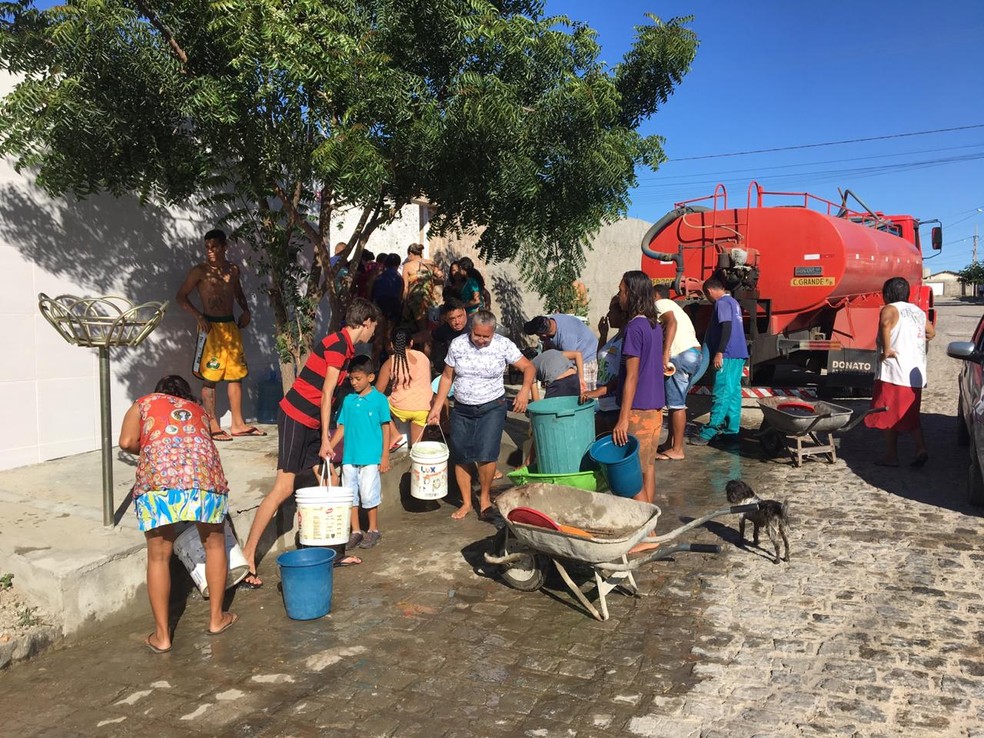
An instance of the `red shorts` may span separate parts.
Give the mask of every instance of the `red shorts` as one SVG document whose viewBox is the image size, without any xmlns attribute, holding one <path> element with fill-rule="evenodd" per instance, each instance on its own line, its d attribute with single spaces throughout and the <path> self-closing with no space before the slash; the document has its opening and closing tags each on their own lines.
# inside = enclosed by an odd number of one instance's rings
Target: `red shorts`
<svg viewBox="0 0 984 738">
<path fill-rule="evenodd" d="M 875 380 L 872 392 L 872 407 L 887 407 L 886 412 L 869 414 L 864 421 L 867 427 L 885 430 L 904 431 L 912 431 L 920 428 L 921 388 L 913 388 L 886 383 L 879 380 Z"/>
</svg>

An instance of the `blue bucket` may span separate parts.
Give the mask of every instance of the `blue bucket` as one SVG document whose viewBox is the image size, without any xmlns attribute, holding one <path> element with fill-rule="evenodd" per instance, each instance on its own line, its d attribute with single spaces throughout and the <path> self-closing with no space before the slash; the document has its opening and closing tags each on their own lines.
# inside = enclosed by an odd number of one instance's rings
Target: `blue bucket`
<svg viewBox="0 0 984 738">
<path fill-rule="evenodd" d="M 277 559 L 282 585 L 284 603 L 288 617 L 297 620 L 311 620 L 323 617 L 330 612 L 333 583 L 333 563 L 337 552 L 329 548 L 305 548 L 280 554 Z"/>
<path fill-rule="evenodd" d="M 641 491 L 643 486 L 642 470 L 639 458 L 639 442 L 635 436 L 629 435 L 626 445 L 617 446 L 609 434 L 591 444 L 589 456 L 599 464 L 612 492 L 621 497 L 633 497 Z"/>
</svg>

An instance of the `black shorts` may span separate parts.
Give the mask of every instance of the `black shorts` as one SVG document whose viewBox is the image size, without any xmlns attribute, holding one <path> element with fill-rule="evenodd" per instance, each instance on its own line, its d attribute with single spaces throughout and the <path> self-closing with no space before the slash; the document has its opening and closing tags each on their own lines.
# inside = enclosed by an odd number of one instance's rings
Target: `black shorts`
<svg viewBox="0 0 984 738">
<path fill-rule="evenodd" d="M 580 395 L 580 381 L 579 377 L 576 373 L 553 381 L 546 387 L 545 394 L 545 399 L 549 399 L 555 397 L 574 396 L 576 397 Z"/>
<path fill-rule="evenodd" d="M 319 429 L 312 429 L 298 422 L 285 414 L 282 408 L 278 408 L 278 431 L 279 435 L 278 458 L 278 469 L 288 473 L 296 474 L 320 465 L 322 461 L 318 454 L 321 444 L 321 433 Z"/>
</svg>

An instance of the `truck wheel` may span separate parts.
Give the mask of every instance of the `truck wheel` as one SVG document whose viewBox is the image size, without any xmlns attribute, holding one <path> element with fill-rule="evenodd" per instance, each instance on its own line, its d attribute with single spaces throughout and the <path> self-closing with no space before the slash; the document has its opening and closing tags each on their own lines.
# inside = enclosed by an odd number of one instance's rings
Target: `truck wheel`
<svg viewBox="0 0 984 738">
<path fill-rule="evenodd" d="M 520 561 L 503 568 L 500 575 L 504 582 L 511 587 L 519 591 L 528 592 L 536 591 L 542 587 L 546 577 L 545 573 L 546 561 L 541 555 L 530 552 L 524 555 Z M 503 528 L 497 535 L 493 545 L 494 550 L 499 551 L 501 555 L 516 552 L 516 540 L 509 535 L 508 528 Z"/>
<path fill-rule="evenodd" d="M 962 400 L 958 400 L 958 409 L 956 418 L 957 442 L 959 446 L 969 446 L 970 442 L 970 435 L 965 422 L 962 404 Z"/>
<path fill-rule="evenodd" d="M 971 450 L 968 474 L 967 497 L 968 503 L 974 506 L 980 507 L 984 506 L 984 476 L 981 469 L 979 456 L 977 450 L 977 444 L 972 442 L 970 445 Z"/>
</svg>

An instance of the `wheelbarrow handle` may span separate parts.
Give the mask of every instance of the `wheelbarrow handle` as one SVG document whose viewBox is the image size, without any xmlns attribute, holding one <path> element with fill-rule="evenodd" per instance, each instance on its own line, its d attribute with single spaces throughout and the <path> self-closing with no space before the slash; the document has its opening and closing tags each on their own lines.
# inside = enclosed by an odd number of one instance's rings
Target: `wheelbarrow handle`
<svg viewBox="0 0 984 738">
<path fill-rule="evenodd" d="M 888 406 L 881 406 L 883 407 L 870 408 L 864 412 L 859 414 L 851 419 L 846 425 L 840 428 L 837 432 L 845 432 L 850 430 L 864 420 L 868 415 L 884 412 L 888 410 Z"/>
<path fill-rule="evenodd" d="M 719 554 L 721 550 L 721 546 L 717 544 L 704 544 L 694 543 L 689 545 L 688 551 L 696 553 Z"/>
<path fill-rule="evenodd" d="M 662 535 L 649 537 L 643 540 L 644 543 L 660 543 L 666 541 L 672 540 L 685 532 L 701 526 L 705 523 L 717 517 L 730 514 L 735 514 L 741 512 L 752 512 L 758 509 L 758 503 L 751 505 L 732 506 L 719 509 L 698 518 L 682 526 Z"/>
<path fill-rule="evenodd" d="M 669 558 L 680 552 L 687 552 L 717 554 L 721 549 L 717 544 L 677 543 L 666 547 L 662 547 L 625 563 L 603 563 L 595 564 L 594 568 L 600 571 L 608 573 L 633 571 L 643 565 L 658 560 Z"/>
<path fill-rule="evenodd" d="M 800 436 L 804 436 L 810 433 L 821 421 L 826 420 L 832 417 L 832 413 L 828 413 L 815 416 L 815 418 L 811 424 L 803 430 L 793 434 L 788 435 Z"/>
<path fill-rule="evenodd" d="M 759 511 L 761 503 L 752 503 L 748 504 L 732 506 L 730 509 L 730 513 L 734 514 L 749 513 Z"/>
</svg>

